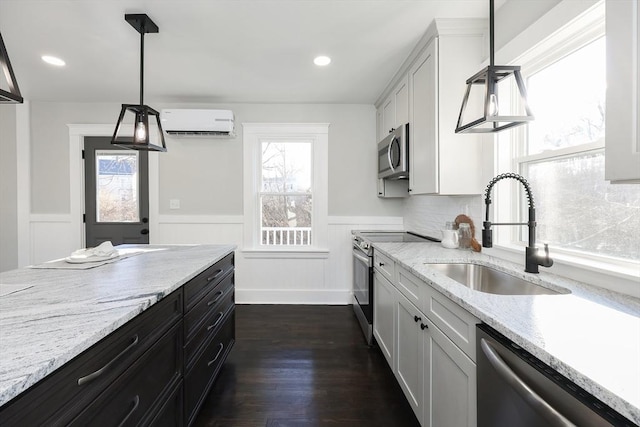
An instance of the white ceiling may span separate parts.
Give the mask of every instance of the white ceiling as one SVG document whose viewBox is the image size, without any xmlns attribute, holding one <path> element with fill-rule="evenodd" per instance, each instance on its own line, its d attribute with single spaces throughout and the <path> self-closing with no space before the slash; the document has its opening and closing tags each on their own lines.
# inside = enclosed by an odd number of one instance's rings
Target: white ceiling
<svg viewBox="0 0 640 427">
<path fill-rule="evenodd" d="M 0 28 L 23 96 L 29 100 L 49 101 L 139 103 L 139 74 L 140 36 L 124 19 L 124 13 L 147 13 L 160 29 L 159 33 L 145 35 L 145 103 L 161 102 L 213 102 L 373 103 L 434 18 L 488 17 L 488 0 L 127 0 L 0 0 Z M 68 64 L 63 68 L 56 68 L 44 63 L 39 57 L 46 54 L 62 57 Z M 318 68 L 311 62 L 317 54 L 329 55 L 333 61 L 328 67 Z M 0 75 L 1 87 L 6 88 L 4 77 Z"/>
</svg>

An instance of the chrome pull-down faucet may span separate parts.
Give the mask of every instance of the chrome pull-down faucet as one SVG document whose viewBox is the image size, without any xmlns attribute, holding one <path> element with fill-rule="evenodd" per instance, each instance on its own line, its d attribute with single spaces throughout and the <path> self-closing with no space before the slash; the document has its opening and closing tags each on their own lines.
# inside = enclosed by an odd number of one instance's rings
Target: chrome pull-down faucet
<svg viewBox="0 0 640 427">
<path fill-rule="evenodd" d="M 485 204 L 486 208 L 485 219 L 483 223 L 482 240 L 483 247 L 488 248 L 492 248 L 492 226 L 497 225 L 526 225 L 528 228 L 528 244 L 525 250 L 525 272 L 534 273 L 539 273 L 538 266 L 549 267 L 553 266 L 553 260 L 550 258 L 548 244 L 545 244 L 544 252 L 544 256 L 540 256 L 536 247 L 536 243 L 535 230 L 536 226 L 534 201 L 530 186 L 526 179 L 520 175 L 513 173 L 505 173 L 497 176 L 490 181 L 485 190 Z M 492 223 L 489 219 L 489 210 L 491 202 L 491 191 L 494 185 L 499 181 L 506 178 L 515 179 L 521 183 L 525 190 L 528 203 L 528 221 L 525 223 Z"/>
</svg>

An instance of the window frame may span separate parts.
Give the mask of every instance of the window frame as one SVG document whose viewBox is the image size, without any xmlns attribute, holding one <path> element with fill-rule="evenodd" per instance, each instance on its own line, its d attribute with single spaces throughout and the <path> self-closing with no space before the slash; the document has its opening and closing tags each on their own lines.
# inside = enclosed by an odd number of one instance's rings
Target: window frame
<svg viewBox="0 0 640 427">
<path fill-rule="evenodd" d="M 244 179 L 244 219 L 243 254 L 249 258 L 328 258 L 327 242 L 328 222 L 328 123 L 243 123 Z M 262 178 L 262 143 L 275 141 L 290 142 L 310 142 L 312 149 L 311 167 L 312 171 L 311 183 L 312 187 L 312 245 L 262 245 L 261 240 L 261 212 L 260 197 L 263 193 L 261 188 Z"/>
<path fill-rule="evenodd" d="M 582 15 L 573 20 L 514 60 L 521 65 L 523 75 L 529 76 L 560 60 L 587 45 L 606 35 L 605 24 L 604 2 L 601 2 Z M 494 164 L 496 173 L 510 172 L 521 173 L 523 164 L 570 157 L 605 149 L 605 138 L 589 143 L 533 154 L 525 154 L 528 134 L 526 125 L 496 135 Z M 625 278 L 637 278 L 640 263 L 602 255 L 581 252 L 552 247 L 551 255 L 555 262 L 554 273 L 571 272 L 570 276 L 580 279 L 576 273 L 575 267 L 606 275 L 610 274 Z M 495 204 L 492 221 L 499 222 L 514 222 L 515 217 L 526 220 L 526 210 L 519 195 L 521 188 L 513 182 L 510 186 L 505 183 L 494 187 L 493 196 Z M 508 258 L 515 259 L 515 254 L 521 255 L 527 242 L 522 240 L 520 227 L 496 227 L 494 245 L 498 252 Z M 518 102 L 514 95 L 511 102 Z M 524 211 L 525 218 L 520 218 Z"/>
</svg>

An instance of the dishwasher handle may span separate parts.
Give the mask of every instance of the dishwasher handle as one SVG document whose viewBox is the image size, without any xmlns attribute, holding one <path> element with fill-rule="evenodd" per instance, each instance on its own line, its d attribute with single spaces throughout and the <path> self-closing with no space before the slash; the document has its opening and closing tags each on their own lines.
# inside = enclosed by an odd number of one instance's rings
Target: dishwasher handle
<svg viewBox="0 0 640 427">
<path fill-rule="evenodd" d="M 510 368 L 486 339 L 481 338 L 480 343 L 482 349 L 488 360 L 494 369 L 525 401 L 548 421 L 550 427 L 577 427 L 555 409 L 534 391 L 515 373 Z"/>
</svg>

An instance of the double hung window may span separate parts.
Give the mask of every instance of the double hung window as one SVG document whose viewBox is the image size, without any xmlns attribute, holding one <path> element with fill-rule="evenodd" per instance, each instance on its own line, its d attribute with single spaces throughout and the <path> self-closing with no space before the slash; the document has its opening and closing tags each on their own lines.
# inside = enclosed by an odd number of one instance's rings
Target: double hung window
<svg viewBox="0 0 640 427">
<path fill-rule="evenodd" d="M 321 252 L 326 245 L 327 216 L 328 124 L 255 124 L 243 123 L 244 156 L 245 252 Z"/>
<path fill-rule="evenodd" d="M 544 54 L 529 57 L 522 67 L 528 77 L 527 86 L 530 105 L 536 118 L 533 122 L 512 132 L 509 137 L 499 136 L 499 153 L 502 169 L 507 168 L 523 175 L 531 183 L 535 199 L 538 241 L 549 243 L 555 253 L 583 259 L 595 259 L 607 263 L 638 263 L 640 256 L 640 186 L 628 184 L 611 184 L 604 179 L 604 147 L 606 143 L 605 115 L 606 73 L 606 50 L 604 28 L 600 33 L 578 44 L 569 42 L 556 44 L 552 55 Z M 525 201 L 517 199 L 515 185 L 500 203 L 511 205 L 511 211 L 523 218 L 527 215 Z M 504 244 L 525 244 L 527 239 L 526 230 L 514 230 L 501 233 L 499 241 Z"/>
</svg>

